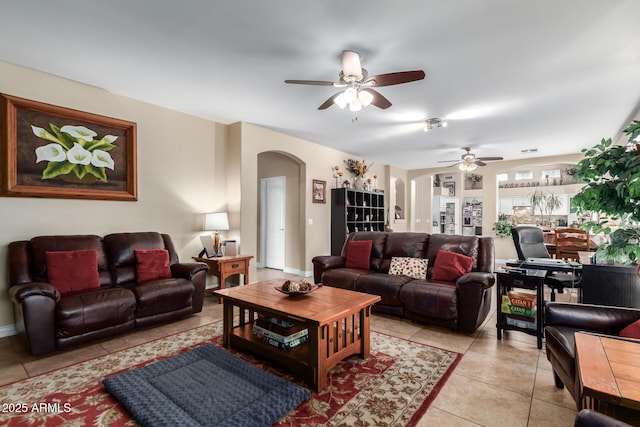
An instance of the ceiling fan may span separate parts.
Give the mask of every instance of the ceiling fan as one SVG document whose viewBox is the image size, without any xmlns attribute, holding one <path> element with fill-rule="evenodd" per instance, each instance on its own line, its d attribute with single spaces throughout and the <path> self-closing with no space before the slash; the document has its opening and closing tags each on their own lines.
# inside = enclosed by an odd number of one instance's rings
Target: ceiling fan
<svg viewBox="0 0 640 427">
<path fill-rule="evenodd" d="M 448 167 L 452 167 L 458 165 L 459 169 L 463 171 L 471 171 L 475 170 L 479 166 L 485 166 L 487 161 L 503 160 L 503 157 L 476 157 L 476 155 L 471 152 L 471 147 L 464 147 L 465 153 L 461 155 L 461 160 L 451 160 L 439 161 L 439 163 L 443 163 L 456 162 Z"/>
<path fill-rule="evenodd" d="M 425 72 L 420 70 L 397 72 L 377 75 L 369 77 L 366 69 L 362 68 L 359 53 L 345 49 L 342 53 L 342 69 L 337 82 L 308 80 L 285 80 L 285 83 L 296 84 L 326 86 L 332 86 L 338 88 L 345 88 L 345 90 L 335 94 L 318 107 L 319 111 L 326 109 L 335 103 L 343 110 L 348 104 L 351 111 L 358 111 L 371 104 L 382 109 L 388 108 L 393 104 L 373 88 L 401 84 L 425 79 Z"/>
</svg>

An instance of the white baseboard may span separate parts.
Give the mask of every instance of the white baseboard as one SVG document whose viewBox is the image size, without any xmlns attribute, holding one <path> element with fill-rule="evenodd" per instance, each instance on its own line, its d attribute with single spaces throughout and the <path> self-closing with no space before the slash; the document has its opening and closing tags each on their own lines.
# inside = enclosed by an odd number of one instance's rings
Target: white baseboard
<svg viewBox="0 0 640 427">
<path fill-rule="evenodd" d="M 283 271 L 284 273 L 297 275 L 303 277 L 309 277 L 313 276 L 313 271 L 306 271 L 297 269 L 287 268 L 285 267 Z"/>
<path fill-rule="evenodd" d="M 16 335 L 18 333 L 15 325 L 6 325 L 4 326 L 0 326 L 0 338 L 5 337 Z"/>
</svg>

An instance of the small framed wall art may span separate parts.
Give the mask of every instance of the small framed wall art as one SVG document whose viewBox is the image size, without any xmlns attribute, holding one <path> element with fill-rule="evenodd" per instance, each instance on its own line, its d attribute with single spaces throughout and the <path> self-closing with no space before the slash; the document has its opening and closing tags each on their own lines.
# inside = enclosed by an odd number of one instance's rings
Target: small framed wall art
<svg viewBox="0 0 640 427">
<path fill-rule="evenodd" d="M 1 181 L 0 192 L 2 196 L 136 201 L 137 195 L 136 123 L 16 97 L 0 93 L 0 118 L 2 125 L 0 133 L 0 165 Z"/>
<path fill-rule="evenodd" d="M 451 196 L 455 196 L 455 181 L 444 181 L 442 184 L 443 187 L 448 189 L 449 194 L 447 195 Z"/>
<path fill-rule="evenodd" d="M 312 191 L 312 199 L 313 203 L 326 203 L 326 181 L 318 180 L 313 178 Z"/>
</svg>

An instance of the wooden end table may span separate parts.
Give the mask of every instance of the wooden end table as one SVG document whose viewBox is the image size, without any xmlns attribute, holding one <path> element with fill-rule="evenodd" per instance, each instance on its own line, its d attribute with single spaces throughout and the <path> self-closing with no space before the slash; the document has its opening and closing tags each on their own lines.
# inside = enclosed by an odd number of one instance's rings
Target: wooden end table
<svg viewBox="0 0 640 427">
<path fill-rule="evenodd" d="M 218 278 L 219 286 L 217 289 L 224 289 L 228 277 L 238 274 L 242 274 L 244 278 L 244 283 L 246 286 L 249 282 L 249 271 L 250 261 L 254 256 L 245 256 L 239 255 L 237 256 L 225 256 L 205 258 L 206 257 L 193 257 L 194 261 L 206 263 L 208 267 L 208 274 L 212 275 Z"/>
<path fill-rule="evenodd" d="M 316 392 L 325 388 L 329 370 L 339 362 L 350 355 L 357 354 L 364 359 L 370 355 L 370 326 L 371 308 L 373 304 L 381 300 L 380 296 L 351 291 L 327 286 L 321 286 L 309 294 L 293 297 L 283 294 L 274 288 L 286 281 L 283 279 L 261 282 L 239 287 L 215 290 L 214 293 L 223 297 L 224 307 L 223 330 L 223 343 L 225 348 L 232 347 L 253 352 L 281 364 L 301 376 Z M 285 320 L 308 328 L 308 342 L 287 351 L 274 347 L 253 337 L 253 324 L 259 314 Z"/>
<path fill-rule="evenodd" d="M 579 332 L 575 333 L 576 361 L 580 385 L 581 408 L 593 409 L 627 422 L 640 419 L 640 343 L 616 338 Z"/>
</svg>

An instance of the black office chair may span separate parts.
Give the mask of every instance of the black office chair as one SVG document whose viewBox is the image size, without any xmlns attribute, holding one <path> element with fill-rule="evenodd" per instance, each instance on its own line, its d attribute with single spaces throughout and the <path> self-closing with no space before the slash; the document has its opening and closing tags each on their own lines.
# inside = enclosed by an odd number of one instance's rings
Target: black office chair
<svg viewBox="0 0 640 427">
<path fill-rule="evenodd" d="M 529 258 L 551 258 L 544 244 L 544 235 L 543 230 L 535 226 L 518 226 L 511 229 L 514 243 L 519 260 L 525 260 Z M 555 301 L 556 297 L 555 292 L 564 293 L 564 287 L 572 288 L 577 287 L 579 281 L 577 277 L 571 273 L 555 272 L 549 271 L 546 276 L 544 282 L 551 290 L 551 301 Z"/>
</svg>

